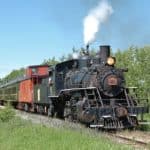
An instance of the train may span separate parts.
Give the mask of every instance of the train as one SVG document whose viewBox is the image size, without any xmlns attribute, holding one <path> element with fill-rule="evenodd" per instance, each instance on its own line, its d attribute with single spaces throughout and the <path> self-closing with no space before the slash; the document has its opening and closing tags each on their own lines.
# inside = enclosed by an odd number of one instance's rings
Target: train
<svg viewBox="0 0 150 150">
<path fill-rule="evenodd" d="M 120 129 L 133 128 L 137 127 L 139 123 L 138 116 L 149 112 L 149 107 L 147 102 L 141 103 L 139 99 L 133 89 L 126 87 L 125 78 L 124 73 L 128 71 L 126 68 L 118 68 L 115 66 L 116 58 L 110 55 L 110 45 L 102 45 L 95 56 L 89 54 L 88 50 L 83 51 L 82 55 L 78 55 L 78 57 L 73 57 L 72 59 L 64 61 L 52 66 L 46 65 L 36 65 L 27 67 L 26 70 L 25 76 L 16 79 L 0 85 L 0 103 L 4 104 L 9 102 L 13 107 L 24 110 L 28 112 L 32 112 L 37 113 L 44 114 L 50 117 L 56 117 L 70 121 L 83 123 L 87 126 L 92 128 L 105 129 Z"/>
</svg>

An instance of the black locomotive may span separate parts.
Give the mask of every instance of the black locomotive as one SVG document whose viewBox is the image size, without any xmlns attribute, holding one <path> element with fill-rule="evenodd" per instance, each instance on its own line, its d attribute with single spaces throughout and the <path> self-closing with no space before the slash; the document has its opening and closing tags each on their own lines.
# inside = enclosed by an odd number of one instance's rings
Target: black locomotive
<svg viewBox="0 0 150 150">
<path fill-rule="evenodd" d="M 50 101 L 50 105 L 48 113 L 51 116 L 55 115 L 61 118 L 64 118 L 68 120 L 81 122 L 91 127 L 104 128 L 110 129 L 117 128 L 125 128 L 136 127 L 138 124 L 137 115 L 142 114 L 148 112 L 148 106 L 143 106 L 138 103 L 136 96 L 129 94 L 129 88 L 126 88 L 125 83 L 124 72 L 127 72 L 127 69 L 119 69 L 115 67 L 116 58 L 110 56 L 110 46 L 100 46 L 100 50 L 94 58 L 87 53 L 86 53 L 78 58 L 66 61 L 58 64 L 54 67 L 50 67 L 49 74 L 50 95 L 49 97 Z"/>
</svg>

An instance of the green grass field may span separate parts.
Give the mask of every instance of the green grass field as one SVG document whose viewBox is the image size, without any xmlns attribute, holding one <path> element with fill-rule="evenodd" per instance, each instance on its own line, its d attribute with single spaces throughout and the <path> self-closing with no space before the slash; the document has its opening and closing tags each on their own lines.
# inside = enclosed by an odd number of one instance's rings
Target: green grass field
<svg viewBox="0 0 150 150">
<path fill-rule="evenodd" d="M 48 128 L 40 125 L 35 125 L 18 119 L 14 119 L 6 123 L 0 123 L 0 150 L 35 150 L 33 149 L 40 150 L 101 150 L 127 150 L 130 148 L 128 147 L 122 146 L 107 140 L 107 139 L 102 136 L 100 137 L 93 137 L 89 135 L 73 131 L 69 131 L 61 129 Z"/>
<path fill-rule="evenodd" d="M 22 120 L 13 116 L 11 120 L 10 117 L 7 112 L 8 119 L 4 120 L 0 120 L 0 150 L 130 150 L 131 148 L 127 146 L 113 142 L 109 140 L 105 137 L 101 135 L 97 136 L 93 136 L 95 135 L 83 132 L 69 130 L 65 129 L 50 128 L 40 125 L 30 123 L 32 122 Z M 1 109 L 0 112 L 1 114 Z"/>
</svg>

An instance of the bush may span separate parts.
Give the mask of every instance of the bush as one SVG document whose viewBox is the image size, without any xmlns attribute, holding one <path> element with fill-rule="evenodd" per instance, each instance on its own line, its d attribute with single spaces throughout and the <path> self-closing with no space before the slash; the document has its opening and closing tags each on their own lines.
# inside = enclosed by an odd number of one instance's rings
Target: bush
<svg viewBox="0 0 150 150">
<path fill-rule="evenodd" d="M 146 113 L 148 114 L 144 114 L 144 120 L 145 124 L 141 124 L 138 128 L 139 130 L 146 131 L 150 131 L 150 123 L 149 125 L 150 119 L 150 113 Z M 140 116 L 137 117 L 140 119 Z"/>
<path fill-rule="evenodd" d="M 12 108 L 8 107 L 5 108 L 0 110 L 0 122 L 6 122 L 13 118 L 14 118 L 15 114 L 14 110 Z"/>
<path fill-rule="evenodd" d="M 142 131 L 150 131 L 150 125 L 140 125 L 138 129 Z"/>
</svg>

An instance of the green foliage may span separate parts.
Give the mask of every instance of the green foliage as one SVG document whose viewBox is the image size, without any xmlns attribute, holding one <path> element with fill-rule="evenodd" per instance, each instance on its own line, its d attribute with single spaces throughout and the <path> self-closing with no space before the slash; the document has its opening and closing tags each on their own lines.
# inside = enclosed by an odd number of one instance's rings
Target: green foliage
<svg viewBox="0 0 150 150">
<path fill-rule="evenodd" d="M 24 76 L 25 72 L 25 68 L 21 68 L 17 70 L 13 70 L 7 75 L 2 79 L 0 79 L 0 83 L 6 83 L 11 80 L 13 80 L 20 77 Z"/>
<path fill-rule="evenodd" d="M 128 68 L 128 73 L 126 73 L 126 77 L 127 85 L 128 87 L 132 87 L 134 86 L 139 88 L 138 90 L 138 94 L 141 98 L 145 98 L 149 97 L 150 99 L 150 95 L 148 95 L 150 92 L 150 87 L 149 89 L 150 81 L 150 52 L 150 47 L 144 47 L 142 48 L 134 47 L 133 46 L 128 49 L 124 51 L 122 51 L 118 50 L 115 54 L 117 62 L 117 66 L 120 68 Z"/>
<path fill-rule="evenodd" d="M 14 110 L 11 108 L 7 106 L 6 108 L 2 109 L 0 109 L 0 122 L 7 122 L 11 119 L 14 118 L 15 114 Z"/>
<path fill-rule="evenodd" d="M 150 126 L 149 121 L 150 123 L 150 113 L 148 114 L 144 114 L 144 116 L 145 124 L 143 124 L 139 125 L 138 129 L 144 131 L 150 131 Z M 138 116 L 139 121 L 140 120 L 140 116 Z"/>
<path fill-rule="evenodd" d="M 63 61 L 67 60 L 66 56 L 64 55 L 59 58 L 60 62 L 64 62 Z"/>
<path fill-rule="evenodd" d="M 100 150 L 98 149 L 107 150 L 129 150 L 132 148 L 131 147 L 124 145 L 116 143 L 110 140 L 102 135 L 93 135 L 80 131 L 82 132 L 73 131 L 64 129 L 64 128 L 60 129 L 56 128 L 50 128 L 40 125 L 33 124 L 29 122 L 20 120 L 15 118 L 14 120 L 10 120 L 9 123 L 0 123 L 0 149 L 3 150 L 7 149 L 8 150 L 14 150 L 12 149 L 19 150 L 35 150 L 33 149 L 40 150 L 91 150 Z"/>
<path fill-rule="evenodd" d="M 145 131 L 150 131 L 150 125 L 144 124 L 143 125 L 139 125 L 138 130 Z"/>
<path fill-rule="evenodd" d="M 19 76 L 23 76 L 25 72 L 25 69 L 23 68 L 21 68 L 17 70 L 14 70 L 9 74 L 5 77 L 9 80 L 10 80 L 14 79 Z"/>
<path fill-rule="evenodd" d="M 51 60 L 51 58 L 47 59 L 46 59 L 41 63 L 44 64 L 51 65 L 55 65 L 60 62 L 56 60 L 54 56 Z"/>
</svg>

